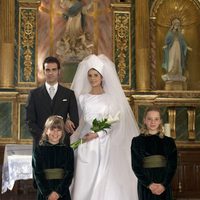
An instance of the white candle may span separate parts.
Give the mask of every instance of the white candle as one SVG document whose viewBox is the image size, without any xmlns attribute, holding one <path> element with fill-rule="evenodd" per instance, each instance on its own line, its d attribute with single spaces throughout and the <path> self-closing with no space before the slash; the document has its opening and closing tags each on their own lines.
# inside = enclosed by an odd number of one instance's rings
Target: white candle
<svg viewBox="0 0 200 200">
<path fill-rule="evenodd" d="M 171 135 L 170 124 L 169 123 L 165 123 L 164 126 L 164 132 L 166 136 L 170 137 Z"/>
</svg>

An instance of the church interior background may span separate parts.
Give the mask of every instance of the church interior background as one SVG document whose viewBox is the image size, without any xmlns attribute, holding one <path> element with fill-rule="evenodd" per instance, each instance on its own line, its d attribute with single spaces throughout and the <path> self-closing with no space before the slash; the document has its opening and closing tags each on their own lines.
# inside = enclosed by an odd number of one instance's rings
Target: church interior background
<svg viewBox="0 0 200 200">
<path fill-rule="evenodd" d="M 200 0 L 194 0 L 86 0 L 82 0 L 84 7 L 75 10 L 77 1 L 61 0 L 0 0 L 0 21 L 1 25 L 0 32 L 0 165 L 2 167 L 4 147 L 7 143 L 28 144 L 32 142 L 31 137 L 25 125 L 25 108 L 28 92 L 32 89 L 43 83 L 42 62 L 46 56 L 53 55 L 58 57 L 62 65 L 62 75 L 60 80 L 63 85 L 69 87 L 75 73 L 78 63 L 86 56 L 92 53 L 105 54 L 115 62 L 120 81 L 137 120 L 140 126 L 145 108 L 150 105 L 156 105 L 161 108 L 166 126 L 170 123 L 169 134 L 175 139 L 178 149 L 178 168 L 173 182 L 174 198 L 179 199 L 200 199 L 200 78 L 200 72 L 199 68 L 200 58 Z M 171 40 L 166 38 L 170 31 L 175 33 L 178 42 L 180 36 L 186 48 L 184 51 L 184 59 L 177 61 L 177 69 L 170 71 L 170 67 L 163 69 L 163 59 L 169 59 L 171 54 L 166 58 L 165 53 Z M 184 46 L 173 52 L 180 52 L 179 57 L 183 56 L 181 51 Z M 178 27 L 175 31 L 175 23 Z"/>
</svg>

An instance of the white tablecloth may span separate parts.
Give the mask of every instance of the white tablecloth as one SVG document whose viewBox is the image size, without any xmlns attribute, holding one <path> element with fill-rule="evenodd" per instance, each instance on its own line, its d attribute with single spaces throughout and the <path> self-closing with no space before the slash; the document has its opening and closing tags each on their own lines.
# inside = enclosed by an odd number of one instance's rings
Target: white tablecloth
<svg viewBox="0 0 200 200">
<path fill-rule="evenodd" d="M 32 145 L 12 144 L 7 144 L 5 147 L 4 156 L 4 160 L 2 170 L 2 193 L 6 192 L 8 190 L 6 189 L 12 190 L 15 182 L 17 180 L 22 180 L 31 179 L 32 177 Z"/>
</svg>

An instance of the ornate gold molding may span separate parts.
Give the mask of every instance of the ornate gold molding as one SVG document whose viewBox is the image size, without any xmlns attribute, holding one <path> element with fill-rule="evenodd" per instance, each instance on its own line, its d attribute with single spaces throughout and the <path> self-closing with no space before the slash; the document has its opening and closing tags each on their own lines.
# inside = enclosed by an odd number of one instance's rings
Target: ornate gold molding
<svg viewBox="0 0 200 200">
<path fill-rule="evenodd" d="M 179 99 L 177 98 L 189 99 L 189 101 L 194 98 L 194 99 L 198 100 L 198 99 L 200 96 L 200 91 L 183 91 L 185 92 L 179 91 L 167 91 L 161 90 L 157 90 L 152 93 L 159 95 L 160 98 L 164 98 L 162 97 L 169 98 L 174 98 Z"/>
<path fill-rule="evenodd" d="M 185 3 L 185 0 L 170 0 L 167 2 L 170 6 L 169 9 L 171 9 L 175 8 L 174 12 L 173 17 L 177 17 L 178 14 L 176 12 L 179 10 L 183 10 L 183 7 L 186 6 L 186 7 L 190 7 L 189 5 L 193 4 L 194 6 L 200 10 L 200 7 L 199 0 L 187 0 L 187 3 Z M 155 0 L 153 4 L 152 5 L 150 12 L 150 15 L 151 19 L 156 19 L 156 16 L 159 9 L 162 4 L 165 3 L 165 0 Z M 184 20 L 190 20 L 186 18 L 185 18 Z M 169 21 L 169 23 L 168 26 L 170 23 Z M 191 23 L 190 21 L 189 23 Z"/>
<path fill-rule="evenodd" d="M 126 89 L 130 89 L 131 87 L 131 15 L 130 11 L 131 5 L 130 3 L 114 3 L 116 4 L 111 4 L 113 11 L 113 58 L 116 65 L 119 78 L 121 83 L 125 90 Z"/>
<path fill-rule="evenodd" d="M 36 4 L 34 3 L 39 4 L 41 3 L 41 0 L 18 0 L 18 2 L 23 3 L 27 3 L 34 4 L 32 3 Z"/>
<path fill-rule="evenodd" d="M 32 1 L 24 0 L 18 0 L 19 4 L 19 24 L 18 45 L 18 65 L 17 88 L 19 89 L 23 89 L 23 87 L 37 86 L 37 26 L 38 6 L 40 5 L 41 1 L 37 0 L 30 0 Z"/>
<path fill-rule="evenodd" d="M 176 139 L 176 112 L 175 108 L 171 108 L 169 109 L 168 110 L 169 122 L 170 126 L 171 136 L 172 138 Z"/>
<path fill-rule="evenodd" d="M 36 24 L 35 22 L 36 20 L 36 10 L 30 10 L 24 9 L 22 10 L 21 11 L 21 26 L 22 32 L 21 30 L 22 41 L 22 45 L 24 49 L 24 55 L 23 53 L 24 59 L 24 77 L 25 81 L 30 81 L 32 72 L 32 67 L 33 63 L 31 58 L 33 55 L 32 51 L 33 51 L 34 44 L 35 38 L 34 28 Z"/>
<path fill-rule="evenodd" d="M 188 139 L 191 140 L 195 140 L 196 135 L 195 130 L 195 123 L 196 113 L 195 108 L 191 108 L 187 110 L 188 116 Z"/>
<path fill-rule="evenodd" d="M 129 32 L 130 14 L 128 13 L 115 13 L 115 28 L 114 26 L 115 33 L 115 37 L 116 47 L 119 52 L 117 56 L 118 61 L 119 59 L 118 68 L 118 73 L 120 81 L 123 83 L 126 73 L 126 53 L 128 49 L 129 45 L 128 43 L 129 41 L 129 35 L 126 34 Z"/>
</svg>

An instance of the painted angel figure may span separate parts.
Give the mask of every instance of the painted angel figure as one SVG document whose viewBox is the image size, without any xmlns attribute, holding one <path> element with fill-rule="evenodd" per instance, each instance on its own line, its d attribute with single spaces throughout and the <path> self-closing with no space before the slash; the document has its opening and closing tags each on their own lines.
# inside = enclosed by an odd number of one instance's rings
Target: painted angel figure
<svg viewBox="0 0 200 200">
<path fill-rule="evenodd" d="M 88 4 L 86 5 L 80 0 L 60 0 L 60 6 L 67 10 L 63 14 L 64 19 L 67 20 L 66 25 L 66 27 L 64 35 L 61 39 L 61 40 L 57 42 L 57 48 L 56 53 L 60 56 L 61 60 L 66 59 L 68 55 L 68 57 L 75 57 L 79 60 L 88 55 L 91 54 L 93 45 L 89 40 L 87 36 L 89 35 L 87 34 L 85 29 L 86 27 L 86 21 L 85 17 L 90 9 L 91 9 L 93 4 L 91 0 L 90 0 Z"/>
</svg>

